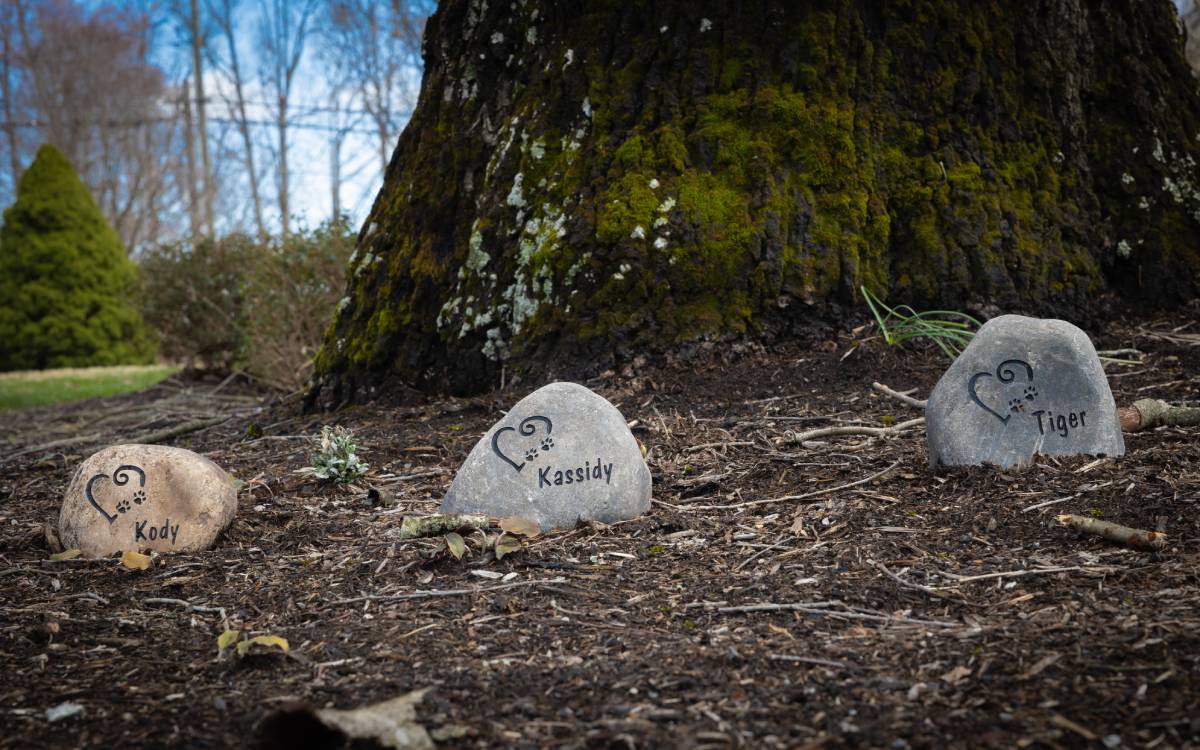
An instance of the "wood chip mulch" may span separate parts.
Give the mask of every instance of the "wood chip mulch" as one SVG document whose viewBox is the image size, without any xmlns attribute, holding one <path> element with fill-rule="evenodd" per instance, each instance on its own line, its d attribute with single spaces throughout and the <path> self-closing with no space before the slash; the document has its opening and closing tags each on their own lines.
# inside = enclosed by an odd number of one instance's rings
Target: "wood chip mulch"
<svg viewBox="0 0 1200 750">
<path fill-rule="evenodd" d="M 1176 428 L 1127 435 L 1122 459 L 1042 459 L 1021 470 L 930 471 L 921 427 L 888 437 L 836 436 L 796 443 L 794 435 L 820 426 L 896 424 L 920 413 L 872 389 L 873 380 L 924 398 L 947 363 L 933 346 L 896 349 L 847 330 L 816 346 L 722 347 L 684 363 L 633 368 L 587 383 L 619 406 L 646 450 L 655 483 L 652 511 L 638 520 L 539 536 L 498 562 L 476 545 L 462 562 L 439 550 L 440 539 L 400 540 L 402 517 L 434 512 L 459 463 L 500 413 L 539 383 L 519 383 L 484 396 L 311 414 L 244 381 L 180 376 L 141 393 L 0 416 L 0 747 L 241 747 L 252 743 L 261 717 L 292 702 L 347 709 L 430 686 L 417 718 L 452 747 L 662 748 L 927 747 L 1200 747 L 1200 434 Z M 117 559 L 52 561 L 45 533 L 76 464 L 99 446 L 182 429 L 162 440 L 204 453 L 242 480 L 237 521 L 208 553 L 157 557 L 149 571 L 128 571 Z M 1200 326 L 1195 309 L 1168 317 L 1121 323 L 1096 336 L 1100 349 L 1137 348 L 1141 363 L 1107 367 L 1118 405 L 1151 395 L 1180 405 L 1200 402 Z M 323 484 L 298 475 L 323 424 L 340 424 L 357 434 L 371 473 L 350 487 Z M 1162 551 L 1137 551 L 1061 527 L 1060 512 L 1096 517 L 1169 535 Z M 218 658 L 217 637 L 226 629 L 287 638 L 289 653 Z M 51 723 L 46 710 L 75 703 L 82 711 Z"/>
</svg>

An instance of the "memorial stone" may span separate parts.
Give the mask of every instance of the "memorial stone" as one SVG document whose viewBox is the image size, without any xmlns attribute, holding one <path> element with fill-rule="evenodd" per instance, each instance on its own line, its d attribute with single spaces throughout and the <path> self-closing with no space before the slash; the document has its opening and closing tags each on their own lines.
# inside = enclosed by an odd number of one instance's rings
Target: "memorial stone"
<svg viewBox="0 0 1200 750">
<path fill-rule="evenodd" d="M 567 528 L 584 519 L 609 523 L 636 517 L 650 509 L 651 477 L 638 445 L 620 412 L 607 400 L 579 384 L 561 382 L 547 385 L 523 399 L 483 436 L 470 453 L 450 487 L 441 508 L 444 513 L 475 513 L 501 517 L 520 517 L 537 523 L 543 530 Z"/>
<path fill-rule="evenodd" d="M 925 408 L 929 462 L 933 467 L 990 464 L 1005 468 L 1028 463 L 1035 454 L 1113 456 L 1124 455 L 1124 443 L 1113 397 L 1095 349 L 1085 333 L 1066 321 L 1006 315 L 987 321 L 938 382 Z"/>
<path fill-rule="evenodd" d="M 66 491 L 59 519 L 59 536 L 65 548 L 78 548 L 90 558 L 128 550 L 170 552 L 206 550 L 233 520 L 237 503 L 237 488 L 229 475 L 209 459 L 186 449 L 154 445 L 119 445 L 105 448 L 82 462 Z"/>
</svg>

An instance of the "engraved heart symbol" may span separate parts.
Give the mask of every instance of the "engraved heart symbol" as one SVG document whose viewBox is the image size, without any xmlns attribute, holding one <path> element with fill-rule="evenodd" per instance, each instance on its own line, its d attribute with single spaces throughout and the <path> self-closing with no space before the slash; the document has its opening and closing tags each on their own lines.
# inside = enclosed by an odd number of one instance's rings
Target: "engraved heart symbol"
<svg viewBox="0 0 1200 750">
<path fill-rule="evenodd" d="M 116 508 L 118 514 L 127 512 L 131 507 L 130 503 L 140 505 L 146 501 L 146 495 L 144 490 L 146 477 L 145 473 L 140 467 L 133 465 L 120 465 L 113 473 L 111 477 L 112 485 L 123 486 L 130 482 L 132 476 L 130 472 L 136 472 L 138 479 L 138 489 L 131 498 L 118 501 Z M 109 474 L 99 473 L 90 478 L 85 488 L 85 495 L 90 504 L 104 517 L 109 524 L 113 523 L 117 518 L 117 514 L 110 514 L 96 499 L 93 493 L 94 486 L 100 479 L 110 479 Z"/>
<path fill-rule="evenodd" d="M 1013 413 L 1025 410 L 1020 398 L 1014 399 L 1009 403 L 1011 413 L 1003 415 L 981 400 L 977 392 L 977 383 L 982 379 L 996 377 L 1000 383 L 1008 384 L 1016 381 L 1018 370 L 1011 366 L 1019 367 L 1025 371 L 1026 377 L 1031 386 L 1026 389 L 1023 398 L 1032 401 L 1037 395 L 1037 390 L 1032 386 L 1033 372 L 1031 365 L 1020 359 L 1010 359 L 1002 362 L 998 365 L 994 374 L 985 371 L 974 374 L 968 381 L 968 392 L 971 400 L 1006 425 Z"/>
<path fill-rule="evenodd" d="M 528 462 L 535 460 L 540 452 L 549 451 L 554 445 L 553 440 L 550 436 L 553 430 L 553 422 L 547 417 L 534 415 L 526 418 L 520 422 L 517 428 L 505 427 L 496 430 L 493 434 L 491 441 L 493 452 L 501 459 L 516 470 L 520 472 Z M 545 436 L 538 445 L 526 449 L 523 454 L 525 461 L 518 463 L 511 458 L 501 447 L 502 439 L 511 444 L 506 438 L 508 433 L 518 433 L 522 436 L 528 437 L 535 435 L 538 431 L 538 423 L 544 424 Z"/>
</svg>

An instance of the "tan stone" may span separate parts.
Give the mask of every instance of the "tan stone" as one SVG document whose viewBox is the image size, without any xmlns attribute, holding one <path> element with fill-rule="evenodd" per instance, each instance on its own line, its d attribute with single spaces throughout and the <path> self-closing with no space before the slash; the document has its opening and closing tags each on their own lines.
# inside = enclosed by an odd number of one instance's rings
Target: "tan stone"
<svg viewBox="0 0 1200 750">
<path fill-rule="evenodd" d="M 232 478 L 212 461 L 191 451 L 165 446 L 133 444 L 108 447 L 92 455 L 79 466 L 65 494 L 59 521 L 59 532 L 64 548 L 80 548 L 86 556 L 97 557 L 127 550 L 173 552 L 202 550 L 210 547 L 222 531 L 230 525 L 236 512 L 237 490 Z"/>
</svg>

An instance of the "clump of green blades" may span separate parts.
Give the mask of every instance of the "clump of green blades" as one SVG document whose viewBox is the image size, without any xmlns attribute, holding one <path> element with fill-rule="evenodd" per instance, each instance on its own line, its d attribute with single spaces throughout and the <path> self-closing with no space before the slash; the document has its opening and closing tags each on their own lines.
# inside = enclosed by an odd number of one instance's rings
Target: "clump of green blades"
<svg viewBox="0 0 1200 750">
<path fill-rule="evenodd" d="M 898 345 L 910 340 L 924 338 L 930 339 L 951 359 L 955 359 L 972 339 L 981 323 L 973 317 L 963 312 L 938 310 L 917 312 L 907 305 L 889 307 L 864 286 L 860 289 L 882 335 L 889 345 Z"/>
</svg>

